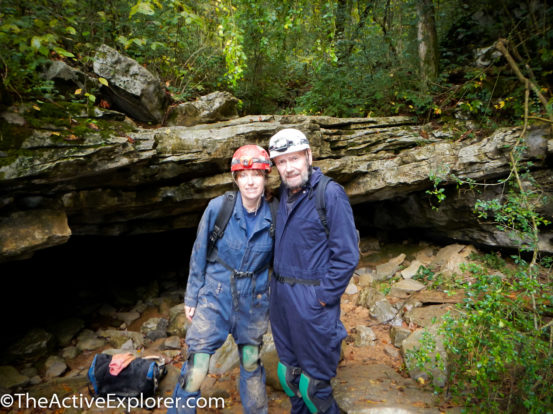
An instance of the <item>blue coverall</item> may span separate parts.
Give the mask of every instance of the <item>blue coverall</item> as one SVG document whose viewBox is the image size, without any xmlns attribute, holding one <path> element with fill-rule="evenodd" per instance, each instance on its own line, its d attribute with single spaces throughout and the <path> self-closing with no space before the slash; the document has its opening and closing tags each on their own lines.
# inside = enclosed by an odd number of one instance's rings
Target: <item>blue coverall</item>
<svg viewBox="0 0 553 414">
<path fill-rule="evenodd" d="M 225 341 L 230 332 L 239 348 L 244 345 L 262 346 L 262 336 L 267 332 L 269 307 L 268 266 L 272 258 L 273 242 L 270 232 L 272 217 L 268 203 L 264 199 L 257 212 L 258 217 L 248 239 L 245 218 L 240 194 L 238 192 L 233 212 L 222 237 L 216 244 L 218 255 L 228 266 L 239 272 L 254 272 L 253 277 L 236 277 L 223 265 L 216 261 L 208 261 L 207 255 L 208 239 L 214 227 L 215 221 L 223 202 L 224 195 L 211 200 L 200 222 L 190 261 L 190 267 L 185 299 L 185 305 L 196 308 L 192 323 L 187 332 L 186 339 L 189 354 L 202 353 L 212 355 Z M 244 370 L 241 357 L 240 378 L 240 394 L 245 413 L 258 414 L 267 412 L 267 403 L 265 387 L 265 371 L 261 364 L 252 372 Z M 183 364 L 180 377 L 173 395 L 173 402 L 179 396 L 182 406 L 177 410 L 169 409 L 168 413 L 193 413 L 196 409 L 187 407 L 200 395 L 200 391 L 189 393 L 181 385 L 186 378 L 188 361 Z M 188 405 L 183 402 L 190 398 Z"/>
<path fill-rule="evenodd" d="M 314 394 L 319 400 L 327 402 L 326 413 L 338 413 L 339 409 L 332 396 L 331 378 L 335 376 L 341 349 L 341 342 L 348 335 L 340 319 L 340 298 L 346 288 L 359 260 L 358 237 L 349 200 L 342 187 L 332 180 L 328 185 L 325 194 L 326 212 L 329 232 L 327 236 L 316 209 L 314 189 L 322 176 L 321 171 L 315 167 L 306 186 L 300 191 L 295 202 L 287 206 L 289 195 L 287 189 L 282 188 L 276 226 L 274 273 L 282 278 L 287 278 L 286 282 L 273 277 L 271 281 L 271 297 L 270 320 L 276 348 L 281 362 L 297 371 L 293 382 L 297 386 L 300 380 L 300 371 L 319 382 Z M 293 414 L 310 413 L 301 396 L 293 396 L 291 400 Z M 289 283 L 292 279 L 308 280 L 319 284 Z"/>
</svg>

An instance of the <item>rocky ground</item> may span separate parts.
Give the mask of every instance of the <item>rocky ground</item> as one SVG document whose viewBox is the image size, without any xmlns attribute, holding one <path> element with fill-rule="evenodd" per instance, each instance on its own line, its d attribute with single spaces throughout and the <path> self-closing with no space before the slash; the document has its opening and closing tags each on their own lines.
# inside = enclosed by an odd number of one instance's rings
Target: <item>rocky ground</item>
<svg viewBox="0 0 553 414">
<path fill-rule="evenodd" d="M 335 396 L 342 410 L 348 413 L 422 413 L 457 412 L 461 408 L 444 406 L 432 389 L 431 382 L 440 387 L 444 385 L 445 377 L 443 370 L 430 366 L 427 371 L 433 372 L 430 377 L 405 358 L 410 349 L 417 348 L 424 327 L 431 332 L 437 344 L 436 349 L 447 359 L 435 327 L 447 311 L 455 312 L 454 304 L 462 300 L 462 292 L 447 292 L 447 278 L 463 276 L 458 264 L 468 261 L 474 247 L 457 244 L 442 246 L 404 243 L 382 246 L 375 239 L 363 239 L 361 245 L 362 257 L 361 262 L 342 300 L 342 319 L 349 334 L 343 344 L 343 356 L 334 382 Z M 31 331 L 8 351 L 11 362 L 0 367 L 0 391 L 4 394 L 28 393 L 35 398 L 43 397 L 81 395 L 88 397 L 87 376 L 88 367 L 96 353 L 132 352 L 138 355 L 161 355 L 166 361 L 168 372 L 160 385 L 159 396 L 170 396 L 185 355 L 184 337 L 186 326 L 182 303 L 182 291 L 169 291 L 139 302 L 133 308 L 116 309 L 106 304 L 98 309 L 96 322 L 88 327 L 78 318 L 62 321 L 56 329 Z M 225 409 L 205 409 L 198 412 L 242 412 L 237 386 L 239 374 L 237 351 L 230 338 L 211 360 L 209 376 L 202 386 L 203 396 L 224 397 Z M 280 388 L 276 374 L 277 358 L 271 334 L 265 335 L 262 359 L 266 368 L 270 413 L 285 413 L 290 411 L 289 400 Z M 439 289 L 433 289 L 412 278 L 421 265 L 442 275 Z M 122 412 L 122 410 L 60 408 L 55 412 Z M 0 411 L 29 413 L 46 411 L 42 409 L 16 409 L 15 403 L 10 409 L 3 407 Z M 165 409 L 157 408 L 152 411 L 137 409 L 131 411 L 161 413 Z"/>
</svg>

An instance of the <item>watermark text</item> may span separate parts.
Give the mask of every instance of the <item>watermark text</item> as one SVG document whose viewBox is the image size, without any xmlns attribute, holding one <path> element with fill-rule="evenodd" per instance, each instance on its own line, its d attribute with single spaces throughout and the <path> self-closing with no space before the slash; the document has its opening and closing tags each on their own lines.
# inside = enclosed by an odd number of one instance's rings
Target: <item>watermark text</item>
<svg viewBox="0 0 553 414">
<path fill-rule="evenodd" d="M 137 397 L 129 397 L 123 398 L 119 397 L 114 394 L 109 394 L 104 397 L 93 397 L 81 394 L 63 397 L 59 397 L 56 393 L 49 397 L 35 397 L 31 396 L 27 393 L 17 393 L 13 394 L 4 394 L 0 396 L 0 408 L 37 409 L 65 409 L 69 408 L 84 409 L 90 409 L 94 408 L 103 409 L 111 409 L 116 408 L 126 409 L 129 413 L 132 409 L 141 408 L 149 409 L 181 407 L 194 408 L 192 407 L 223 409 L 225 405 L 224 399 L 220 397 L 218 398 L 213 397 L 207 398 L 202 397 L 186 399 L 169 397 L 145 397 L 141 395 Z"/>
</svg>

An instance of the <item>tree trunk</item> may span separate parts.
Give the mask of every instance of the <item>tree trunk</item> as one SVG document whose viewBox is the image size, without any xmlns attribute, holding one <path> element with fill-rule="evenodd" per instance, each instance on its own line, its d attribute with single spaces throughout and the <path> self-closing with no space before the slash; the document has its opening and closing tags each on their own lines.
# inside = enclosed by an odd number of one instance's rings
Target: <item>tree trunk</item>
<svg viewBox="0 0 553 414">
<path fill-rule="evenodd" d="M 335 30 L 334 37 L 336 48 L 336 53 L 338 61 L 342 61 L 346 53 L 345 52 L 346 47 L 345 44 L 346 39 L 345 35 L 346 19 L 348 15 L 347 10 L 347 0 L 337 0 L 337 6 L 335 20 Z"/>
<path fill-rule="evenodd" d="M 432 0 L 417 0 L 418 26 L 418 34 L 417 34 L 421 81 L 423 88 L 426 88 L 429 82 L 434 80 L 437 76 L 438 72 L 439 57 L 437 39 L 435 20 L 435 12 Z"/>
</svg>

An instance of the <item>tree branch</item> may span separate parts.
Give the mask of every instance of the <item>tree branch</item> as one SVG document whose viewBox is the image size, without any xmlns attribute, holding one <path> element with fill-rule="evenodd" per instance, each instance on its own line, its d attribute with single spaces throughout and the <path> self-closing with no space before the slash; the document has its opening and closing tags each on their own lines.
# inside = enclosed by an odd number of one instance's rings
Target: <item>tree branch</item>
<svg viewBox="0 0 553 414">
<path fill-rule="evenodd" d="M 530 86 L 544 107 L 548 115 L 549 119 L 553 122 L 553 111 L 548 108 L 548 104 L 547 100 L 540 91 L 538 87 L 535 83 L 524 76 L 521 71 L 514 59 L 509 52 L 506 45 L 507 41 L 504 39 L 499 39 L 495 45 L 496 49 L 500 51 L 506 59 L 520 81 Z"/>
</svg>

